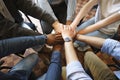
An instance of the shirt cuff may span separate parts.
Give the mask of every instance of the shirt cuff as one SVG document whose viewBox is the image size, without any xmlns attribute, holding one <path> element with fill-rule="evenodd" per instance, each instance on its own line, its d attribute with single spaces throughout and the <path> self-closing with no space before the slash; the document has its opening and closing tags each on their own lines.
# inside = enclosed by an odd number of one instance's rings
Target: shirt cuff
<svg viewBox="0 0 120 80">
<path fill-rule="evenodd" d="M 36 42 L 40 45 L 44 45 L 45 44 L 47 40 L 47 36 L 45 35 L 41 35 L 39 36 L 35 36 Z"/>
<path fill-rule="evenodd" d="M 120 42 L 117 41 L 112 39 L 106 39 L 105 42 L 104 42 L 102 47 L 101 50 L 103 52 L 114 57 L 115 57 L 115 58 L 120 60 L 120 55 L 118 54 L 120 51 L 119 47 L 120 49 Z"/>
</svg>

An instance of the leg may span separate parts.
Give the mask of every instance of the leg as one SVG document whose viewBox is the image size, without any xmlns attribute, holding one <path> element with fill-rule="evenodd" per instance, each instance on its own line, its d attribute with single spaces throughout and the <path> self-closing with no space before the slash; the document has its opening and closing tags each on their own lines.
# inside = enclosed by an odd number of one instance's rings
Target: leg
<svg viewBox="0 0 120 80">
<path fill-rule="evenodd" d="M 38 55 L 34 53 L 35 54 L 31 54 L 26 57 L 19 62 L 10 70 L 8 74 L 11 75 L 20 77 L 21 79 L 24 78 L 24 80 L 28 80 L 29 77 L 32 71 L 32 70 L 37 63 L 38 61 Z"/>
<path fill-rule="evenodd" d="M 113 73 L 104 62 L 101 62 L 103 61 L 99 59 L 93 52 L 89 51 L 85 53 L 84 59 L 85 69 L 89 69 L 94 79 L 95 80 L 117 80 L 114 74 Z"/>
</svg>

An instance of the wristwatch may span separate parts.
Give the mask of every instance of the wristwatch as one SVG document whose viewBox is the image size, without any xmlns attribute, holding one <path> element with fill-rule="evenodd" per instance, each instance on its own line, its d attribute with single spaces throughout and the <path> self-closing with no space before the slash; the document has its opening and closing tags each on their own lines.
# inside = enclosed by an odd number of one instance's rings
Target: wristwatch
<svg viewBox="0 0 120 80">
<path fill-rule="evenodd" d="M 68 37 L 65 37 L 64 40 L 65 42 L 69 42 L 72 41 L 72 38 Z"/>
</svg>

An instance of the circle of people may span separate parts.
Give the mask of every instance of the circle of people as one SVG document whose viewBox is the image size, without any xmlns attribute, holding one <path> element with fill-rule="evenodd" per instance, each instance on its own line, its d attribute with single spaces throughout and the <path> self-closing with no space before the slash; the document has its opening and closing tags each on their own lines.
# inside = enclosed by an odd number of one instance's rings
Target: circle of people
<svg viewBox="0 0 120 80">
<path fill-rule="evenodd" d="M 120 42 L 111 38 L 117 33 L 120 23 L 120 0 L 88 0 L 82 7 L 78 13 L 76 15 L 76 10 L 77 6 L 80 6 L 80 3 L 84 1 L 82 0 L 0 0 L 0 47 L 0 58 L 7 56 L 11 54 L 16 53 L 16 54 L 28 48 L 41 45 L 40 48 L 44 48 L 45 44 L 52 46 L 53 46 L 49 67 L 47 71 L 44 75 L 37 78 L 36 80 L 92 80 L 117 80 L 119 79 L 109 67 L 97 56 L 96 55 L 92 49 L 91 51 L 91 46 L 92 46 L 98 49 L 105 54 L 112 55 L 115 59 L 120 60 Z M 14 66 L 12 67 L 8 73 L 4 73 L 0 70 L 0 80 L 29 80 L 30 74 L 31 74 L 33 69 L 38 62 L 39 61 L 38 52 L 37 52 L 33 50 L 33 53 L 27 56 L 21 60 Z M 43 33 L 38 32 L 31 29 L 26 28 L 25 25 L 31 26 L 32 22 L 31 23 L 27 22 L 24 22 L 24 20 L 20 12 L 33 17 L 39 20 L 43 31 Z M 65 50 L 64 54 L 65 54 L 66 65 L 64 73 L 66 74 L 62 75 L 62 70 L 63 72 L 61 59 L 62 55 L 61 51 L 63 47 L 63 45 Z M 85 16 L 92 10 L 90 9 L 96 9 L 96 13 L 94 17 L 91 18 L 86 21 L 83 21 Z M 83 54 L 84 52 L 84 60 L 83 64 L 80 62 L 78 57 L 76 53 L 76 49 L 80 53 L 78 54 Z M 54 30 L 56 32 L 52 33 L 50 33 Z"/>
</svg>

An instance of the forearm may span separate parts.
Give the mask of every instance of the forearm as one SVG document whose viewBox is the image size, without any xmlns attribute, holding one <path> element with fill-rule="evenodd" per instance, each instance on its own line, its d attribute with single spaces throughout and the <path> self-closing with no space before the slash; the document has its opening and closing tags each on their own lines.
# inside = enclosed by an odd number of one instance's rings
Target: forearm
<svg viewBox="0 0 120 80">
<path fill-rule="evenodd" d="M 76 39 L 86 43 L 100 49 L 102 46 L 105 40 L 106 39 L 98 38 L 99 37 L 86 36 L 79 34 L 77 34 Z"/>
<path fill-rule="evenodd" d="M 97 5 L 97 0 L 91 0 L 82 7 L 84 8 L 81 8 L 80 12 L 79 12 L 74 20 L 71 24 L 72 27 L 75 28 L 76 28 L 80 21 L 92 8 L 96 3 Z"/>
<path fill-rule="evenodd" d="M 106 26 L 111 24 L 120 20 L 120 12 L 119 14 L 118 12 L 102 20 L 97 22 L 94 24 L 89 26 L 84 29 L 79 31 L 78 33 L 81 34 L 86 34 L 100 29 L 101 28 L 106 27 Z"/>
<path fill-rule="evenodd" d="M 0 47 L 1 45 L 0 52 L 0 57 L 3 57 L 9 55 L 9 54 L 19 52 L 31 47 L 39 45 L 44 45 L 46 41 L 46 37 L 42 35 L 43 36 L 33 36 L 21 37 L 13 38 L 2 40 L 0 42 Z"/>
<path fill-rule="evenodd" d="M 62 70 L 61 61 L 61 53 L 58 51 L 53 51 L 50 64 L 47 72 L 45 80 L 49 80 L 51 77 L 51 80 L 60 80 L 61 78 L 61 70 L 62 72 L 61 68 Z M 51 74 L 51 72 L 52 72 L 52 73 Z"/>
<path fill-rule="evenodd" d="M 78 58 L 74 49 L 73 44 L 72 42 L 66 42 L 64 43 L 65 47 L 65 53 L 67 64 L 68 64 L 74 61 L 78 61 Z"/>
</svg>

